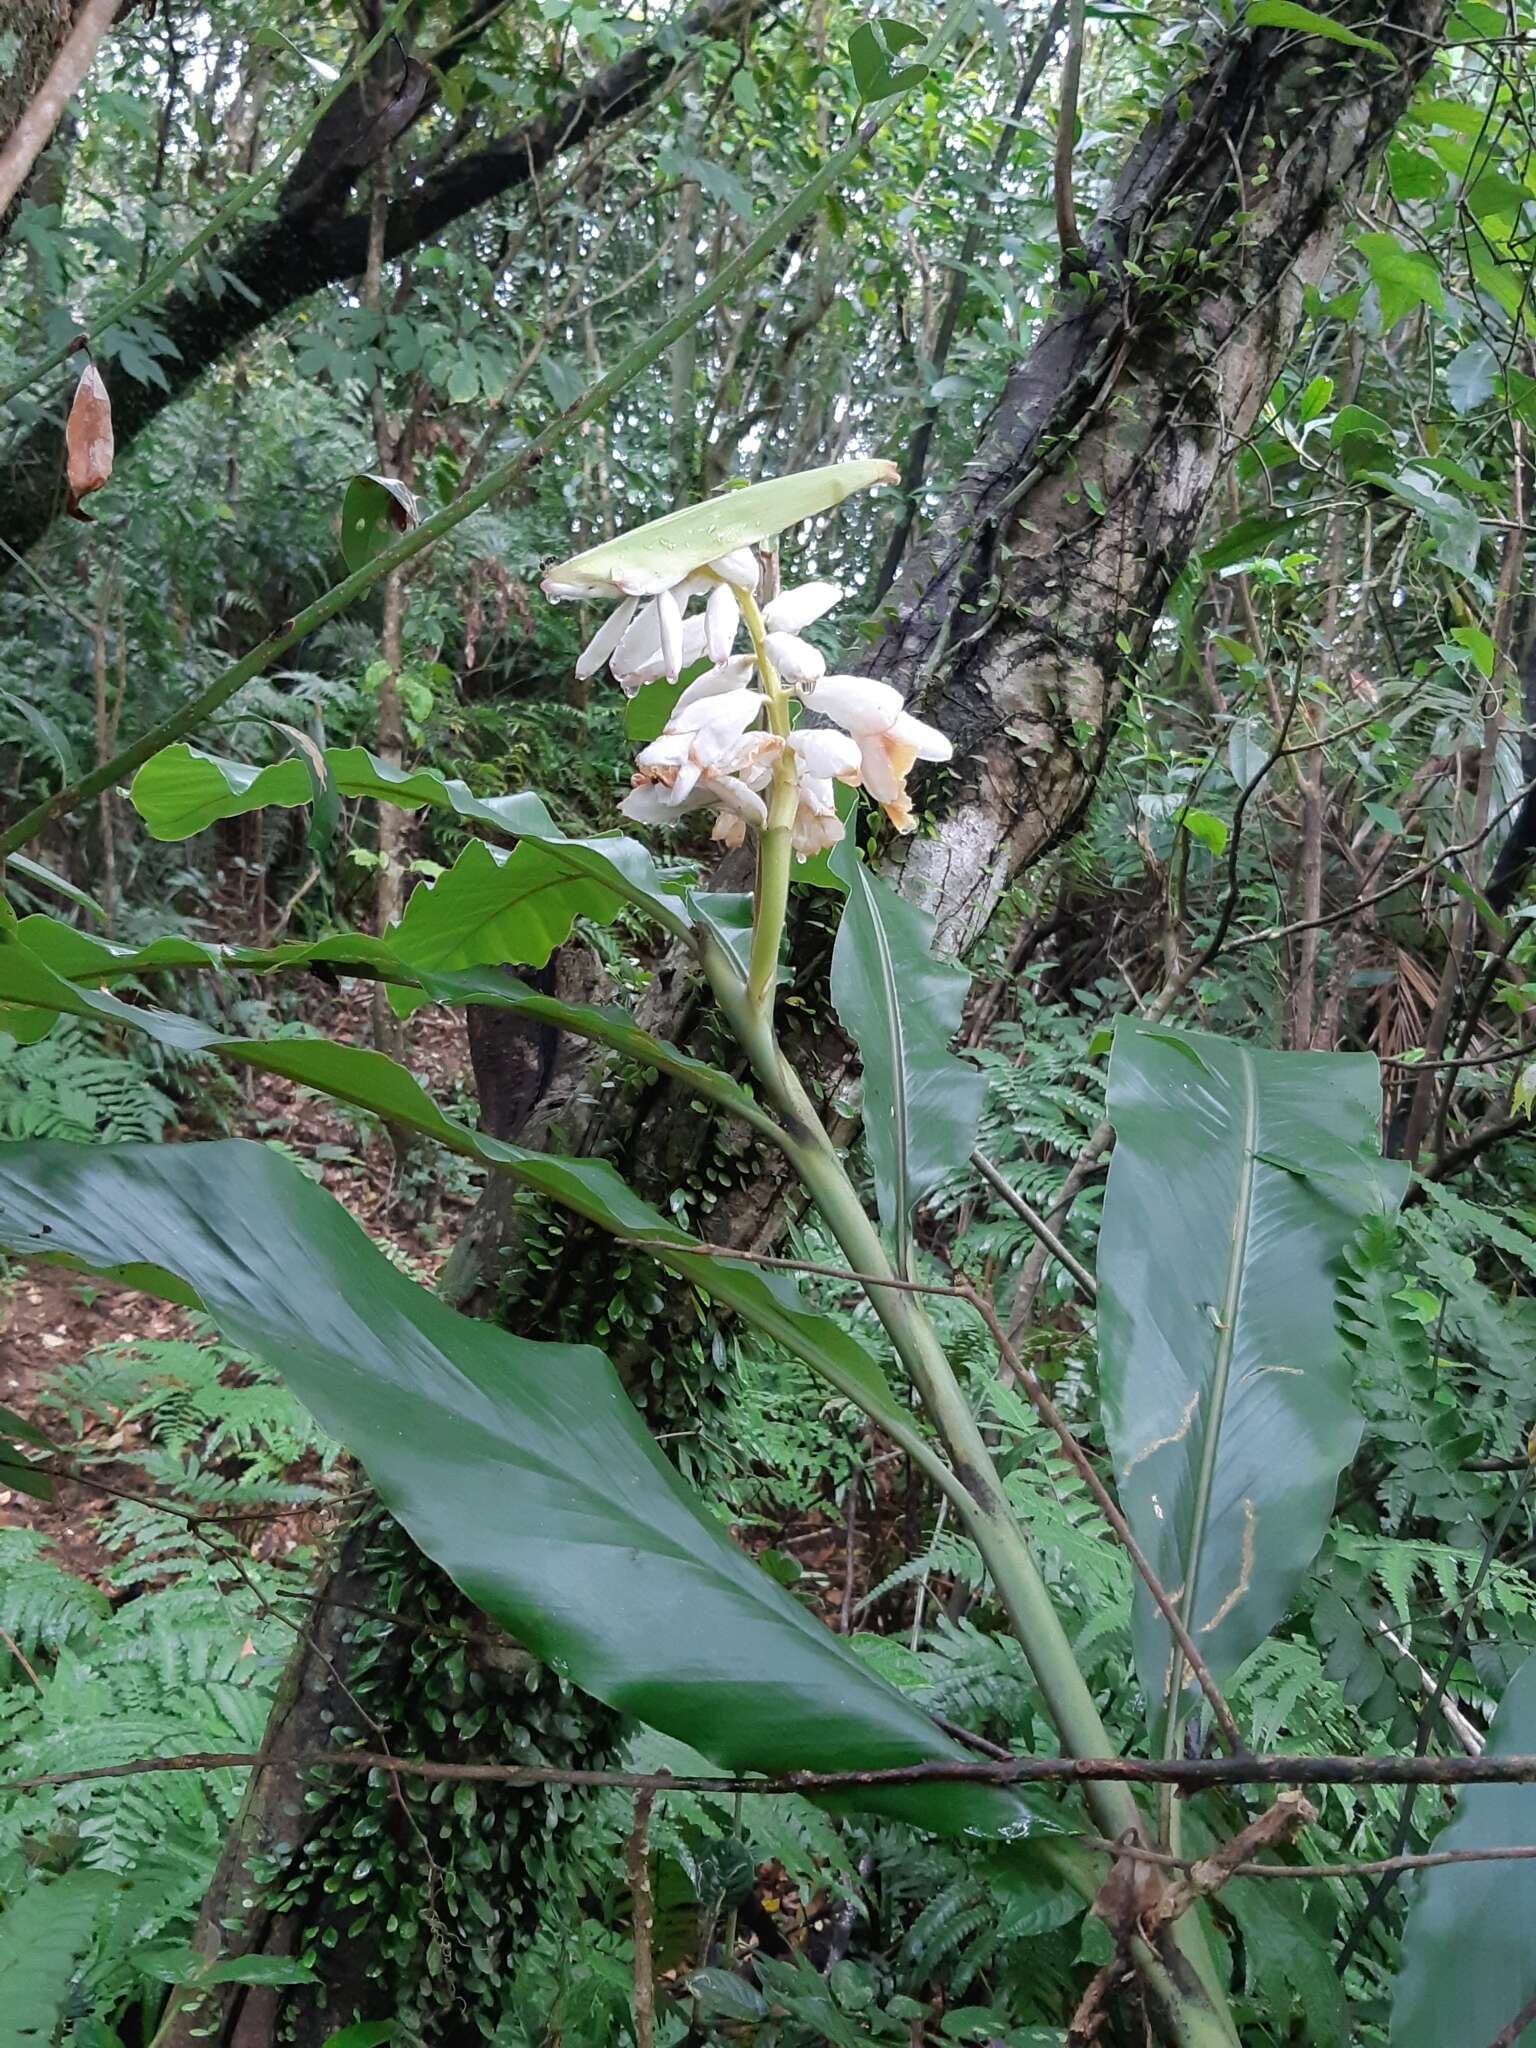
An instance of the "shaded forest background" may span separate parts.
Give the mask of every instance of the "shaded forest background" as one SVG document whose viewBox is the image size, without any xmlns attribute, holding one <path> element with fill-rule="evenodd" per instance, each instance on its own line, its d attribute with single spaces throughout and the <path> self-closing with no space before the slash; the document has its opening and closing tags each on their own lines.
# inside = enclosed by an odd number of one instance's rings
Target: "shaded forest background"
<svg viewBox="0 0 1536 2048">
<path fill-rule="evenodd" d="M 1106 1164 L 1105 1055 L 1116 1019 L 1195 1025 L 1264 1048 L 1378 1056 L 1382 1147 L 1413 1170 L 1402 1218 L 1362 1233 L 1337 1281 L 1361 1434 L 1323 1546 L 1282 1624 L 1226 1688 L 1255 1750 L 1472 1756 L 1536 1635 L 1530 1494 L 1536 1221 L 1530 864 L 1536 856 L 1536 622 L 1529 602 L 1536 172 L 1529 8 L 1407 0 L 1380 7 L 978 6 L 924 76 L 872 78 L 864 17 L 839 3 L 609 8 L 561 0 L 184 7 L 121 7 L 50 141 L 0 220 L 0 779 L 9 827 L 182 711 L 247 656 L 255 673 L 188 734 L 197 747 L 260 765 L 319 743 L 461 778 L 476 798 L 537 789 L 570 834 L 602 834 L 666 708 L 572 669 L 600 611 L 544 602 L 548 563 L 722 488 L 861 455 L 890 457 L 901 481 L 784 536 L 781 576 L 843 585 L 834 665 L 894 682 L 956 750 L 919 774 L 913 837 L 861 816 L 859 842 L 974 973 L 958 1042 L 987 1081 L 979 1149 L 917 1212 L 923 1270 L 971 1280 L 1102 1463 L 1092 1278 Z M 427 1784 L 294 1762 L 333 1741 L 406 1756 L 688 1770 L 691 1757 L 615 1715 L 497 1631 L 371 1501 L 365 1477 L 271 1373 L 192 1314 L 9 1258 L 0 1267 L 0 1398 L 47 1437 L 52 1485 L 0 1487 L 0 1776 L 20 1779 L 185 1752 L 268 1752 L 273 1767 L 40 1787 L 0 1800 L 0 1960 L 32 1945 L 21 1902 L 74 1872 L 112 1872 L 118 1906 L 92 1901 L 52 2040 L 93 2048 L 384 2040 L 522 2044 L 1142 2041 L 1151 2022 L 1137 1992 L 1081 2017 L 1112 1942 L 1046 1863 L 795 1800 L 664 1797 L 642 1839 L 623 1791 Z M 927 1710 L 1005 1753 L 1052 1753 L 1056 1739 L 971 1542 L 915 1463 L 760 1335 L 649 1260 L 368 1113 L 119 1029 L 74 1020 L 0 1038 L 0 1139 L 113 1142 L 254 1135 L 304 1165 L 416 1276 L 519 1336 L 601 1343 L 670 1460 L 779 1583 Z M 243 1036 L 327 1036 L 389 1052 L 491 1136 L 617 1162 L 639 1191 L 707 1240 L 836 1267 L 836 1247 L 748 1134 L 642 1065 L 493 1010 L 395 1012 L 368 984 L 321 970 L 287 979 L 145 973 L 131 991 Z M 118 777 L 44 824 L 4 875 L 9 903 L 131 948 L 167 936 L 251 946 L 392 927 L 480 842 L 464 816 L 340 798 L 153 837 Z M 1402 2042 L 1390 2019 L 1410 1888 L 1364 1877 L 1223 1890 L 1214 1921 L 1244 2043 Z M 1137 1740 L 1130 1567 L 996 1352 L 955 1302 L 934 1307 L 1116 1741 Z M 873 112 L 880 132 L 766 257 L 493 498 L 347 604 L 294 629 L 344 574 L 339 513 L 352 477 L 398 479 L 430 520 L 497 475 L 732 260 Z M 733 1063 L 686 959 L 628 916 L 580 923 L 534 971 L 545 995 L 623 1002 L 700 1056 Z M 838 894 L 797 889 L 783 1014 L 828 1125 L 857 1147 L 858 1077 L 825 989 Z M 1442 1791 L 1323 1789 L 1304 1860 L 1359 1861 L 1426 1849 L 1452 1810 Z M 112 480 L 68 518 L 61 440 L 84 337 L 112 395 Z M 66 0 L 16 0 L 0 14 L 0 142 L 72 29 Z M 434 941 L 444 971 L 508 964 L 489 918 Z M 730 889 L 752 872 L 691 824 L 670 845 Z M 636 1883 L 650 1917 L 660 2005 L 636 2018 Z M 858 1290 L 822 1277 L 818 1305 L 878 1342 Z M 1532 1877 L 1512 1865 L 1499 1909 L 1529 1925 Z M 1251 1815 L 1236 1791 L 1200 1809 L 1226 1835 Z"/>
</svg>

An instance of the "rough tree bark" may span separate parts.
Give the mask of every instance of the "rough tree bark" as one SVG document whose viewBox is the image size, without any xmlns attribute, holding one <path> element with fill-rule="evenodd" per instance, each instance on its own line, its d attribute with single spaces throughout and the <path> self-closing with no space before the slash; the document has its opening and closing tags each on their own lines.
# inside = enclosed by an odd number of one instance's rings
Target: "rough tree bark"
<svg viewBox="0 0 1536 2048">
<path fill-rule="evenodd" d="M 1064 834 L 1081 815 L 1123 701 L 1126 675 L 1145 651 L 1170 586 L 1187 561 L 1215 489 L 1287 358 L 1302 321 L 1304 291 L 1328 270 L 1373 156 L 1399 118 L 1439 42 L 1444 0 L 1400 0 L 1381 11 L 1354 4 L 1337 18 L 1357 17 L 1394 53 L 1389 61 L 1286 32 L 1234 33 L 1215 44 L 1203 74 L 1172 96 L 1141 138 L 1093 227 L 1062 306 L 1010 379 L 975 459 L 895 590 L 895 614 L 872 668 L 917 695 L 957 747 L 955 780 L 938 794 L 939 828 L 900 851 L 904 888 L 937 916 L 944 941 L 957 950 L 977 935 L 1012 878 Z"/>
<path fill-rule="evenodd" d="M 935 912 L 944 944 L 960 949 L 981 930 L 1006 887 L 1081 816 L 1118 716 L 1128 670 L 1148 645 L 1165 593 L 1186 562 L 1222 474 L 1282 366 L 1300 325 L 1304 287 L 1328 269 L 1373 153 L 1395 123 L 1436 45 L 1445 0 L 1389 0 L 1368 27 L 1394 53 L 1390 62 L 1282 33 L 1229 34 L 1148 127 L 1089 236 L 1083 261 L 1031 353 L 1012 376 L 974 459 L 896 588 L 896 603 L 870 665 L 908 690 L 957 743 L 954 770 L 924 792 L 938 813 L 933 834 L 896 847 L 889 864 L 908 893 Z M 607 1153 L 642 1191 L 730 1163 L 709 1234 L 742 1245 L 768 1241 L 782 1221 L 785 1189 L 735 1130 L 680 1109 L 663 1087 L 643 1093 L 547 1079 L 551 1048 L 539 1052 L 541 1106 L 523 1139 L 558 1115 L 562 1148 Z M 566 1228 L 557 1260 L 541 1259 L 536 1301 L 518 1252 L 520 1233 L 539 1225 L 491 1192 L 464 1246 L 455 1280 L 460 1297 L 494 1313 L 508 1273 L 538 1325 L 556 1304 L 606 1299 L 616 1283 L 604 1244 Z M 651 982 L 645 1021 L 686 1042 L 695 1027 L 696 984 L 682 956 L 665 960 Z M 504 1020 L 476 1013 L 477 1065 L 493 1117 Z M 797 988 L 820 985 L 827 936 L 813 913 L 799 925 Z M 686 1304 L 638 1338 L 637 1368 L 664 1356 L 673 1371 Z M 828 1031 L 803 1049 L 823 1079 L 835 1078 L 842 1053 Z"/>
<path fill-rule="evenodd" d="M 282 311 L 327 285 L 362 276 L 368 258 L 370 208 L 345 208 L 358 179 L 431 102 L 411 91 L 412 73 L 396 80 L 399 127 L 378 126 L 345 94 L 315 133 L 286 181 L 273 218 L 253 227 L 219 260 L 223 279 L 216 290 L 201 284 L 184 285 L 148 314 L 177 352 L 162 359 L 166 388 L 119 379 L 114 389 L 114 427 L 119 456 L 168 404 L 188 390 L 210 367 Z M 667 36 L 639 46 L 554 101 L 547 113 L 482 149 L 430 172 L 416 185 L 410 164 L 403 165 L 385 240 L 386 261 L 428 242 L 475 208 L 532 183 L 550 163 L 596 130 L 620 120 L 665 89 L 691 37 L 736 35 L 763 0 L 701 0 Z M 50 409 L 0 455 L 8 485 L 3 530 L 11 546 L 24 553 L 43 535 L 62 508 L 57 489 L 58 422 Z"/>
<path fill-rule="evenodd" d="M 69 32 L 72 16 L 69 0 L 7 0 L 0 8 L 0 29 L 16 37 L 15 55 L 0 79 L 0 150 L 8 144 L 21 117 L 32 104 Z M 0 206 L 0 242 L 4 239 L 26 186 L 9 205 Z"/>
</svg>

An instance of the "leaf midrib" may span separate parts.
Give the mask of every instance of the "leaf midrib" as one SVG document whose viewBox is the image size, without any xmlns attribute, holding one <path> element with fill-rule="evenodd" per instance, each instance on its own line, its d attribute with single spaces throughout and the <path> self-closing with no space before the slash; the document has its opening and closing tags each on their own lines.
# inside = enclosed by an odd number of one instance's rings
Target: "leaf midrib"
<svg viewBox="0 0 1536 2048">
<path fill-rule="evenodd" d="M 908 1142 L 909 1122 L 906 1088 L 905 1040 L 892 957 L 878 900 L 861 866 L 860 872 L 880 969 L 892 1056 L 892 1104 L 895 1127 L 896 1150 L 893 1174 L 893 1227 L 898 1269 L 904 1272 L 908 1211 Z"/>
<path fill-rule="evenodd" d="M 1186 1549 L 1185 1585 L 1179 1612 L 1186 1632 L 1192 1633 L 1216 1462 L 1223 1429 L 1239 1302 L 1250 1234 L 1257 1157 L 1258 1093 L 1254 1062 L 1247 1050 L 1238 1049 L 1245 1094 L 1241 1160 L 1215 1357 L 1211 1379 L 1207 1424 L 1203 1434 L 1195 1497 Z M 1173 1650 L 1166 1751 L 1171 1755 L 1180 1721 L 1176 1708 L 1185 1673 L 1183 1654 L 1176 1645 Z"/>
</svg>

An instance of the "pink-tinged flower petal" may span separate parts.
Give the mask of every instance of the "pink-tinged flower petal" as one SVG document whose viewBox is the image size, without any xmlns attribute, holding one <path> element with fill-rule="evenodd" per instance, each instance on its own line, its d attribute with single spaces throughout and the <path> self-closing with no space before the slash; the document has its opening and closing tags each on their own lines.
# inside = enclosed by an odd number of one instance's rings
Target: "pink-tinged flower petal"
<svg viewBox="0 0 1536 2048">
<path fill-rule="evenodd" d="M 903 698 L 895 688 L 872 678 L 841 674 L 826 674 L 817 679 L 813 689 L 802 693 L 808 705 L 857 737 L 867 733 L 888 731 L 903 713 Z"/>
<path fill-rule="evenodd" d="M 706 643 L 711 662 L 722 663 L 729 658 L 735 645 L 741 614 L 737 597 L 729 584 L 720 581 L 711 588 L 706 607 Z"/>
<path fill-rule="evenodd" d="M 585 680 L 596 674 L 615 652 L 635 618 L 639 603 L 638 599 L 630 598 L 622 602 L 603 622 L 582 651 L 576 663 L 575 674 L 578 680 Z"/>
<path fill-rule="evenodd" d="M 844 836 L 844 823 L 837 815 L 832 781 L 809 775 L 800 781 L 797 793 L 797 807 L 791 830 L 791 844 L 796 857 L 803 861 L 838 844 Z"/>
<path fill-rule="evenodd" d="M 763 609 L 764 622 L 770 632 L 801 633 L 842 601 L 845 592 L 838 586 L 826 581 L 811 581 L 782 592 Z"/>
<path fill-rule="evenodd" d="M 669 679 L 675 681 L 683 668 L 683 614 L 677 598 L 669 587 L 657 594 L 655 604 L 663 663 L 663 671 Z"/>
<path fill-rule="evenodd" d="M 766 637 L 766 649 L 769 657 L 783 682 L 792 686 L 814 681 L 825 673 L 826 657 L 810 643 L 791 633 L 771 632 Z"/>
<path fill-rule="evenodd" d="M 643 781 L 636 784 L 627 794 L 618 807 L 624 816 L 643 824 L 670 823 L 678 816 L 678 808 L 671 800 L 671 790 L 666 785 L 650 781 Z"/>
<path fill-rule="evenodd" d="M 885 746 L 881 735 L 870 735 L 860 744 L 862 785 L 881 806 L 899 803 L 905 797 L 904 781 Z"/>
<path fill-rule="evenodd" d="M 798 759 L 801 775 L 822 779 L 843 778 L 859 772 L 861 760 L 860 747 L 850 735 L 829 728 L 800 729 L 791 735 L 789 745 Z"/>
<path fill-rule="evenodd" d="M 687 759 L 692 749 L 692 733 L 669 729 L 641 749 L 636 758 L 638 767 L 653 771 L 673 771 Z"/>
<path fill-rule="evenodd" d="M 723 776 L 716 779 L 714 786 L 723 804 L 760 830 L 767 826 L 767 806 L 756 791 L 735 776 Z"/>
<path fill-rule="evenodd" d="M 742 547 L 713 560 L 708 565 L 714 573 L 728 583 L 755 595 L 760 579 L 760 565 L 755 551 L 749 547 Z"/>
<path fill-rule="evenodd" d="M 750 653 L 731 657 L 704 671 L 684 690 L 674 706 L 672 716 L 675 723 L 678 713 L 700 700 L 743 688 L 755 671 L 755 659 Z"/>
<path fill-rule="evenodd" d="M 949 761 L 953 754 L 953 746 L 949 739 L 935 728 L 904 712 L 897 717 L 888 731 L 886 738 L 898 746 L 910 749 L 917 759 L 935 762 Z"/>
</svg>

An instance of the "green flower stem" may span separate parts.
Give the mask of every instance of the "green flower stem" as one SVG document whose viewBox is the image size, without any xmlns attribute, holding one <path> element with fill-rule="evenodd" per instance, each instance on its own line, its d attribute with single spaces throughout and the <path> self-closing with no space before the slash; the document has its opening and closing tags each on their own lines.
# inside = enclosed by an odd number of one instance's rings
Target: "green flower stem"
<svg viewBox="0 0 1536 2048">
<path fill-rule="evenodd" d="M 293 128 L 265 170 L 239 187 L 200 229 L 148 273 L 143 282 L 115 302 L 86 329 L 87 345 L 94 345 L 101 335 L 153 298 L 170 279 L 220 233 L 290 166 L 336 101 L 355 82 L 387 39 L 397 31 L 410 8 L 411 0 L 399 0 L 354 61 L 304 119 Z M 0 389 L 0 408 L 8 404 L 65 361 L 78 347 L 78 336 L 32 364 Z"/>
<path fill-rule="evenodd" d="M 869 1297 L 948 1452 L 960 1490 L 948 1488 L 985 1562 L 1066 1752 L 1080 1756 L 1113 1754 L 1113 1746 L 1022 1528 L 1009 1507 L 990 1451 L 929 1319 L 916 1296 L 900 1288 L 868 1287 Z M 853 1270 L 874 1276 L 897 1278 L 885 1249 L 807 1095 L 777 1046 L 770 1019 L 754 1006 L 736 976 L 718 957 L 705 956 L 715 992 L 787 1134 L 785 1150 Z M 1147 1985 L 1166 2010 L 1180 2048 L 1236 2048 L 1237 2040 L 1198 1920 L 1187 1912 L 1166 1931 L 1166 1955 L 1139 1938 L 1133 1945 Z M 1095 1782 L 1084 1793 L 1102 1833 L 1144 1840 L 1146 1831 L 1134 1795 L 1125 1784 Z"/>
<path fill-rule="evenodd" d="M 526 447 L 487 473 L 479 484 L 383 549 L 358 571 L 338 583 L 222 674 L 178 712 L 151 729 L 97 769 L 34 807 L 0 834 L 0 860 L 34 838 L 56 818 L 76 810 L 132 773 L 162 748 L 193 733 L 241 687 L 321 625 L 366 594 L 377 583 L 508 490 L 691 329 L 701 316 L 736 289 L 821 204 L 895 111 L 899 98 L 885 102 L 743 249 L 674 314 L 641 340 Z M 915 62 L 930 63 L 971 18 L 976 0 L 954 0 Z"/>
<path fill-rule="evenodd" d="M 757 885 L 746 999 L 754 1012 L 772 1024 L 779 956 L 786 921 L 792 856 L 792 830 L 797 801 L 793 756 L 785 744 L 775 766 L 770 794 L 768 822 L 759 845 Z M 754 595 L 740 590 L 737 595 L 767 702 L 768 725 L 776 737 L 787 743 L 791 729 L 789 701 L 766 647 L 766 626 Z"/>
</svg>

